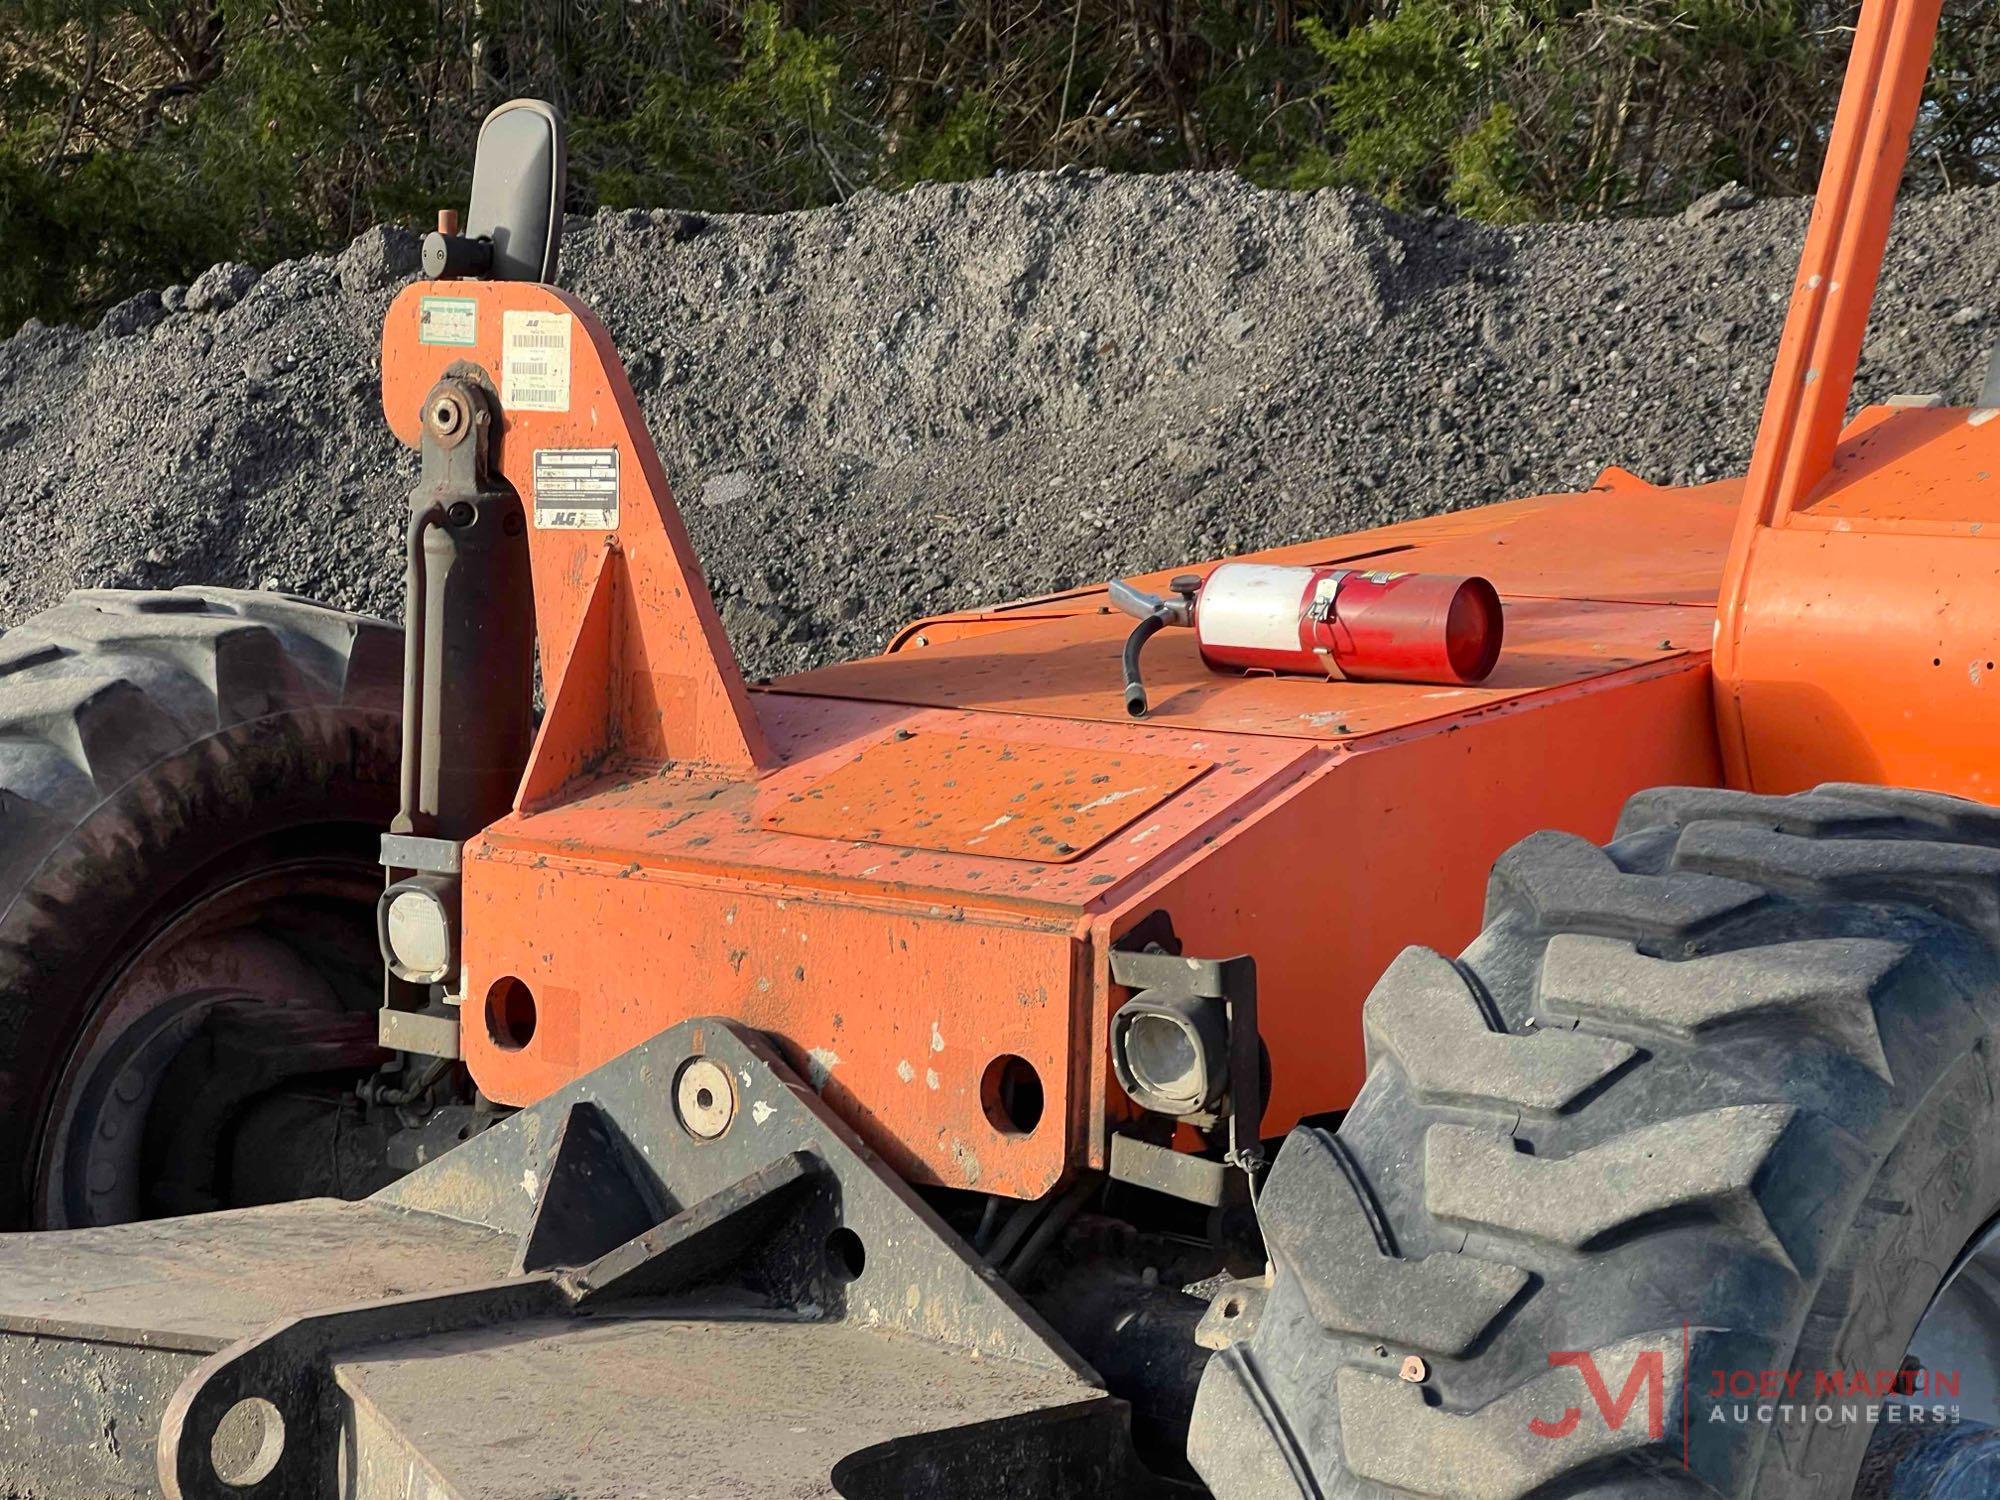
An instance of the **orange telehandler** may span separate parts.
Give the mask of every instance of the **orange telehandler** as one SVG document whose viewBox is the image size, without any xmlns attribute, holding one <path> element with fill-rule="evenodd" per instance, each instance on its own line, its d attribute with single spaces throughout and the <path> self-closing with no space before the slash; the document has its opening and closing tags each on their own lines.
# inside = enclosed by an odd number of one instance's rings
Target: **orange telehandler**
<svg viewBox="0 0 2000 1500">
<path fill-rule="evenodd" d="M 384 327 L 384 413 L 423 462 L 411 509 L 405 631 L 276 593 L 81 592 L 0 639 L 0 1211 L 23 1232 L 0 1237 L 0 1484 L 15 1495 L 464 1497 L 962 1495 L 1973 1497 L 2000 1486 L 2000 786 L 2000 538 L 2000 370 L 1973 409 L 1912 397 L 1845 413 L 1940 0 L 1868 0 L 1748 477 L 1673 491 L 1609 469 L 1596 486 L 916 623 L 879 656 L 751 686 L 738 672 L 609 336 L 554 280 L 564 190 L 561 120 L 525 101 L 487 121 L 466 221 L 447 213 Z M 1365 612 L 1387 622 L 1359 671 Z"/>
</svg>

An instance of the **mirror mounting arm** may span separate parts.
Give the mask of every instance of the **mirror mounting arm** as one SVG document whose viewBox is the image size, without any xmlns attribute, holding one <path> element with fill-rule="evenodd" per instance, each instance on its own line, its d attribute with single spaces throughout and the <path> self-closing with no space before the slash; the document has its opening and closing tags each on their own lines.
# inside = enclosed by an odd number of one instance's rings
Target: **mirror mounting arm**
<svg viewBox="0 0 2000 1500">
<path fill-rule="evenodd" d="M 493 248 L 491 239 L 434 231 L 426 235 L 422 247 L 422 272 L 427 279 L 438 280 L 487 277 L 492 272 Z"/>
</svg>

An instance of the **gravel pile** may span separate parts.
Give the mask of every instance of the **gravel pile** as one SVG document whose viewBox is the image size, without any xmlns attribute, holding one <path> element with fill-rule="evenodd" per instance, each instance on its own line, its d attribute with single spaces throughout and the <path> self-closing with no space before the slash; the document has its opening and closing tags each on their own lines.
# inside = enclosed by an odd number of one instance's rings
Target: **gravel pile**
<svg viewBox="0 0 2000 1500">
<path fill-rule="evenodd" d="M 916 615 L 1528 493 L 1582 486 L 1607 462 L 1675 482 L 1723 474 L 1745 463 L 1807 208 L 1716 197 L 1675 220 L 1507 229 L 1399 217 L 1348 193 L 1273 194 L 1222 176 L 1127 177 L 1058 173 L 859 197 L 835 209 L 765 218 L 628 213 L 572 222 L 563 276 L 612 326 L 746 669 L 769 674 L 877 648 L 895 624 Z M 285 589 L 384 614 L 399 609 L 399 534 L 416 462 L 386 434 L 379 411 L 378 324 L 390 295 L 416 268 L 414 236 L 376 229 L 341 254 L 271 268 L 215 267 L 192 286 L 134 297 L 89 331 L 28 326 L 0 347 L 0 622 L 10 622 L 79 585 L 240 584 Z M 1969 401 L 2000 324 L 2000 192 L 1968 192 L 1908 205 L 1903 214 L 1861 374 L 1863 395 L 1929 389 Z"/>
</svg>

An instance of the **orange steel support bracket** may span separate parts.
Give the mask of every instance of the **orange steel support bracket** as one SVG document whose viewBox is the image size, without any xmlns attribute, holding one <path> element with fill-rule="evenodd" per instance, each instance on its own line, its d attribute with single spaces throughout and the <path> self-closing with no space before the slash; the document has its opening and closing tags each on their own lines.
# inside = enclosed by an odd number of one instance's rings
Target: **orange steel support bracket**
<svg viewBox="0 0 2000 1500">
<path fill-rule="evenodd" d="M 494 446 L 497 466 L 528 508 L 534 601 L 547 710 L 517 807 L 545 804 L 577 777 L 616 763 L 724 779 L 747 777 L 772 762 L 764 737 L 610 335 L 587 306 L 556 288 L 526 282 L 421 282 L 405 288 L 388 311 L 383 334 L 383 405 L 390 428 L 409 447 L 419 444 L 421 403 L 440 376 L 470 370 L 500 406 L 508 315 L 540 315 L 538 338 L 559 340 L 568 378 L 540 392 L 536 403 L 561 410 L 505 408 Z M 537 513 L 537 454 L 616 454 L 616 505 L 610 528 L 545 525 Z M 425 323 L 425 303 L 453 303 L 449 324 Z M 427 342 L 427 329 L 446 326 L 454 342 Z"/>
</svg>

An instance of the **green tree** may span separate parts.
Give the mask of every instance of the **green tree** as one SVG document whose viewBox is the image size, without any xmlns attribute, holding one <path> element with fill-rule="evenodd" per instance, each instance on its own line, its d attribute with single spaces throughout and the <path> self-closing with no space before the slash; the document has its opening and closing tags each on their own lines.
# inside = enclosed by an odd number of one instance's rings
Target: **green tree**
<svg viewBox="0 0 2000 1500">
<path fill-rule="evenodd" d="M 263 262 L 336 245 L 382 219 L 416 224 L 461 195 L 478 123 L 495 104 L 522 93 L 552 99 L 572 124 L 571 208 L 611 205 L 773 212 L 835 201 L 859 189 L 1071 164 L 1135 171 L 1230 168 L 1271 187 L 1355 186 L 1404 209 L 1442 208 L 1494 220 L 1665 212 L 1732 178 L 1763 195 L 1811 191 L 1845 64 L 1854 0 L 1068 0 L 1054 7 L 1039 0 L 0 0 L 0 322 L 89 318 L 138 288 L 189 279 L 222 258 Z M 1959 187 L 2000 180 L 2000 9 L 1987 0 L 1950 0 L 1911 164 L 1914 185 Z"/>
</svg>

